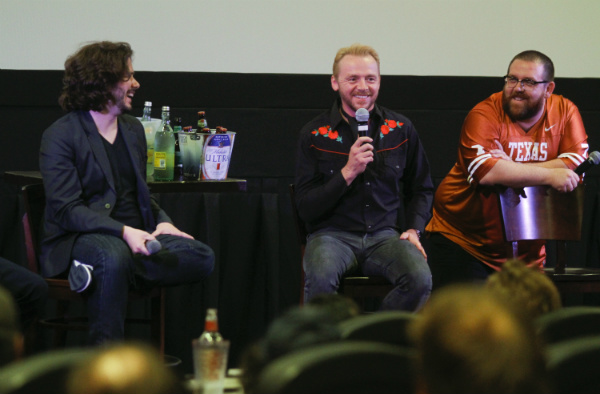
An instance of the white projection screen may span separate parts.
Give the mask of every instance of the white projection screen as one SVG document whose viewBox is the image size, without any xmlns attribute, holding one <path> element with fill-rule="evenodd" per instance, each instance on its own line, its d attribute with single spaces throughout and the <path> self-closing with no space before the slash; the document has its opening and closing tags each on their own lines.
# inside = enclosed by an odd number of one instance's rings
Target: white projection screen
<svg viewBox="0 0 600 394">
<path fill-rule="evenodd" d="M 244 0 L 0 0 L 0 69 L 46 70 L 62 69 L 65 58 L 86 42 L 102 40 L 128 41 L 134 49 L 135 70 L 156 71 L 316 74 L 330 74 L 333 56 L 338 48 L 357 42 L 371 45 L 381 54 L 381 74 L 402 75 L 499 76 L 504 74 L 511 57 L 524 49 L 538 49 L 554 60 L 558 77 L 600 77 L 600 52 L 597 47 L 600 36 L 600 1 L 594 0 Z"/>
</svg>

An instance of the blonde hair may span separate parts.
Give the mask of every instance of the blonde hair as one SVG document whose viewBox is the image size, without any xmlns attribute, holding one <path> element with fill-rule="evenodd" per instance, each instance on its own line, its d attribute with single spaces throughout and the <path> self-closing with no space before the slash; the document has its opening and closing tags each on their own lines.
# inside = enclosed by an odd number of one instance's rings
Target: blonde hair
<svg viewBox="0 0 600 394">
<path fill-rule="evenodd" d="M 487 288 L 519 306 L 526 308 L 528 314 L 534 318 L 538 317 L 548 312 L 561 308 L 562 304 L 560 293 L 551 279 L 547 277 L 545 273 L 536 268 L 527 266 L 523 261 L 516 259 L 512 259 L 504 263 L 500 271 L 498 271 L 489 276 L 486 282 Z"/>
<path fill-rule="evenodd" d="M 333 67 L 333 75 L 337 76 L 339 69 L 339 63 L 343 57 L 347 55 L 364 56 L 372 56 L 377 63 L 379 70 L 380 68 L 380 61 L 378 53 L 372 47 L 356 43 L 348 47 L 340 48 L 337 53 L 334 60 Z"/>
</svg>

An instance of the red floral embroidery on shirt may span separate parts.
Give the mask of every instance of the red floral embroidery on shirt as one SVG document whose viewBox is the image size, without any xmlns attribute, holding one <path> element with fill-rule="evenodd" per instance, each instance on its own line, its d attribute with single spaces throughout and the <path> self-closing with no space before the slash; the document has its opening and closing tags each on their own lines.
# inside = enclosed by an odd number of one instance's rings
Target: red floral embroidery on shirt
<svg viewBox="0 0 600 394">
<path fill-rule="evenodd" d="M 331 130 L 331 126 L 323 126 L 316 129 L 311 132 L 313 135 L 321 135 L 323 136 L 341 143 L 342 141 L 342 137 L 338 135 L 340 134 L 336 131 Z"/>
<path fill-rule="evenodd" d="M 383 124 L 380 129 L 381 134 L 381 138 L 382 138 L 390 132 L 398 128 L 401 128 L 404 124 L 404 123 L 393 120 L 385 119 Z"/>
</svg>

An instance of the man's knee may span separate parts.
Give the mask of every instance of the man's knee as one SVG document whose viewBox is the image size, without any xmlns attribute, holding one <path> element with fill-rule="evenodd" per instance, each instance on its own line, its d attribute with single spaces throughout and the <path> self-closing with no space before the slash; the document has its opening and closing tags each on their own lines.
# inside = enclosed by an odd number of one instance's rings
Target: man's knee
<svg viewBox="0 0 600 394">
<path fill-rule="evenodd" d="M 399 285 L 416 292 L 427 292 L 431 291 L 432 283 L 432 275 L 426 260 L 423 256 L 417 256 L 409 262 L 399 262 L 398 274 L 396 277 L 395 285 Z"/>
<path fill-rule="evenodd" d="M 333 293 L 337 291 L 342 273 L 331 264 L 329 264 L 325 261 L 320 261 L 317 263 L 304 261 L 304 277 L 305 291 L 312 296 L 323 293 Z"/>
<path fill-rule="evenodd" d="M 181 246 L 182 241 L 189 249 L 189 253 L 192 255 L 188 258 L 193 262 L 197 269 L 198 273 L 198 280 L 209 276 L 213 272 L 215 264 L 215 253 L 209 246 L 199 241 L 182 238 L 178 240 Z"/>
<path fill-rule="evenodd" d="M 198 261 L 200 261 L 199 267 L 201 272 L 200 274 L 202 278 L 209 276 L 213 272 L 215 265 L 215 255 L 213 250 L 206 245 L 202 244 L 202 248 L 197 249 L 199 257 Z"/>
<path fill-rule="evenodd" d="M 411 278 L 410 280 L 413 291 L 422 294 L 426 293 L 430 293 L 432 289 L 432 276 L 431 272 L 428 267 L 425 261 L 424 266 L 419 268 L 411 273 Z"/>
</svg>

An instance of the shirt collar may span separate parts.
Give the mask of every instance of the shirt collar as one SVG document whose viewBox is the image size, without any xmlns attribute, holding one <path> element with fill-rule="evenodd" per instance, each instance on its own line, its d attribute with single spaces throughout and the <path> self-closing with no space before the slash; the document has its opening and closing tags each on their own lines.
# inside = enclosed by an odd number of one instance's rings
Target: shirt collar
<svg viewBox="0 0 600 394">
<path fill-rule="evenodd" d="M 347 123 L 344 119 L 342 115 L 343 110 L 341 104 L 341 99 L 338 97 L 335 101 L 331 109 L 330 115 L 331 125 L 332 129 L 336 129 L 338 125 L 342 122 Z M 379 124 L 383 117 L 381 107 L 376 103 L 373 110 L 369 112 L 372 124 Z M 345 113 L 344 111 L 345 116 L 347 116 Z"/>
</svg>

